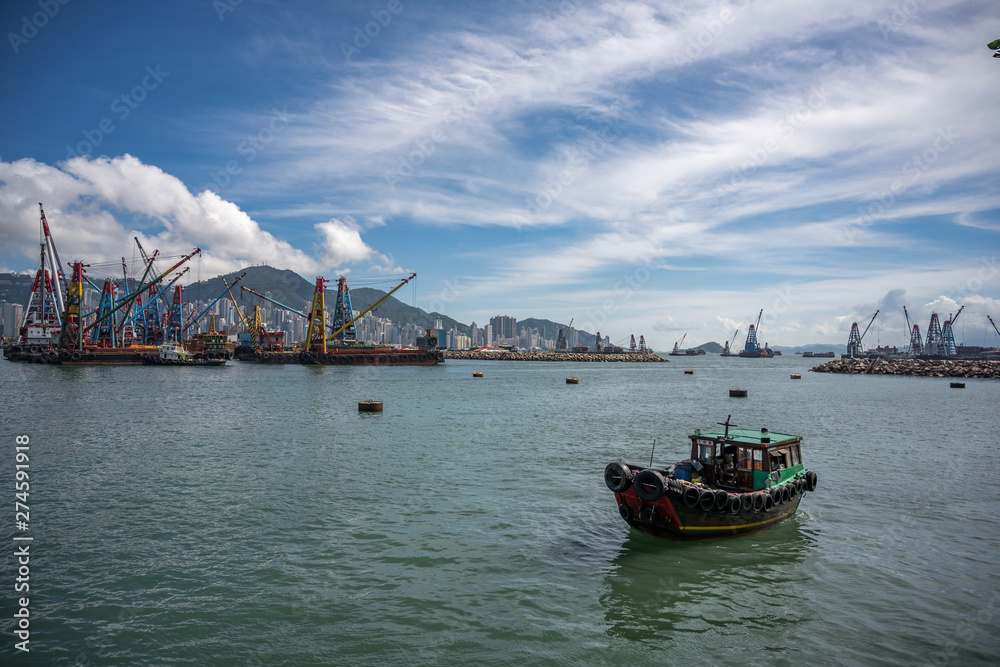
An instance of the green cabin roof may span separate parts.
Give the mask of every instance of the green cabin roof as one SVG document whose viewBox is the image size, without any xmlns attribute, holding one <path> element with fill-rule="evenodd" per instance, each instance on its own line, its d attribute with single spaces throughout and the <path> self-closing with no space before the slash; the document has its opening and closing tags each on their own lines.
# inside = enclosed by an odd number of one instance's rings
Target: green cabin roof
<svg viewBox="0 0 1000 667">
<path fill-rule="evenodd" d="M 790 440 L 800 439 L 800 436 L 779 433 L 771 431 L 762 431 L 758 429 L 746 429 L 730 428 L 728 432 L 728 441 L 751 445 L 757 445 L 766 444 L 773 445 Z M 699 438 L 721 440 L 726 437 L 725 431 L 721 431 L 697 432 L 690 438 Z M 762 443 L 762 438 L 769 438 L 769 443 Z"/>
</svg>

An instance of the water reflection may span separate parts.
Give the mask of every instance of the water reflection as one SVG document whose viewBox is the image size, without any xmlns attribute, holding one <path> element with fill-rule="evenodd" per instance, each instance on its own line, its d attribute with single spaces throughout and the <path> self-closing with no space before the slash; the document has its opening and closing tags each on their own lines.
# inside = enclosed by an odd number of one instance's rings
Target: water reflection
<svg viewBox="0 0 1000 667">
<path fill-rule="evenodd" d="M 816 548 L 816 538 L 793 517 L 782 524 L 753 535 L 688 542 L 670 541 L 631 531 L 605 580 L 606 590 L 601 599 L 610 634 L 627 640 L 653 642 L 660 646 L 675 639 L 679 633 L 704 633 L 716 628 L 767 629 L 796 623 L 804 619 L 807 611 L 807 572 L 803 565 Z"/>
</svg>

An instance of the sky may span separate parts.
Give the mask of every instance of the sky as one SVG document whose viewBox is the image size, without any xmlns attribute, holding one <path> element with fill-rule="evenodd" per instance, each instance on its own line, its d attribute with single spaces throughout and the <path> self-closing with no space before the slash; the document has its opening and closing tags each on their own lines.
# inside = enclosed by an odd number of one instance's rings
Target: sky
<svg viewBox="0 0 1000 667">
<path fill-rule="evenodd" d="M 257 264 L 296 271 L 309 281 L 346 275 L 352 287 L 385 285 L 416 271 L 416 285 L 396 292 L 405 303 L 482 325 L 498 314 L 565 321 L 625 344 L 632 334 L 663 350 L 686 334 L 685 346 L 744 337 L 761 312 L 760 339 L 779 346 L 846 342 L 853 321 L 863 328 L 878 309 L 865 346 L 908 344 L 903 305 L 924 333 L 932 311 L 944 318 L 965 306 L 955 328 L 960 344 L 1000 345 L 986 315 L 1000 321 L 1000 189 L 995 155 L 1000 154 L 1000 64 L 986 44 L 1000 37 L 1000 8 L 994 0 L 855 0 L 535 2 L 188 0 L 161 3 L 7 0 L 0 9 L 3 102 L 0 106 L 0 271 L 30 272 L 37 268 L 41 201 L 62 261 L 83 260 L 97 278 L 135 255 L 134 239 L 168 257 L 202 248 L 182 284 Z"/>
</svg>

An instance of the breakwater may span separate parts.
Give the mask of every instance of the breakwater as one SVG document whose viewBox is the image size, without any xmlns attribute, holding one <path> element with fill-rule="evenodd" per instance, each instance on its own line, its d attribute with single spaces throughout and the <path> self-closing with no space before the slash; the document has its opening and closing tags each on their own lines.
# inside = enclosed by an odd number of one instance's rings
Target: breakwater
<svg viewBox="0 0 1000 667">
<path fill-rule="evenodd" d="M 446 359 L 491 360 L 518 361 L 592 362 L 630 362 L 651 363 L 666 362 L 670 361 L 652 353 L 638 354 L 615 354 L 544 352 L 487 352 L 465 351 L 446 351 Z"/>
<path fill-rule="evenodd" d="M 835 373 L 935 377 L 1000 379 L 1000 360 L 970 359 L 880 359 L 841 359 L 827 362 L 810 370 L 816 372 Z"/>
</svg>

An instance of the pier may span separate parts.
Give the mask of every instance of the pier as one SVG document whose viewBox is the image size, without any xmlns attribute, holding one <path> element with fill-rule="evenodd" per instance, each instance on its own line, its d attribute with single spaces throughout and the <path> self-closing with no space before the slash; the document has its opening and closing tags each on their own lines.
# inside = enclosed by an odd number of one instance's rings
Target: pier
<svg viewBox="0 0 1000 667">
<path fill-rule="evenodd" d="M 611 354 L 589 353 L 559 352 L 487 352 L 465 351 L 445 351 L 446 359 L 465 359 L 486 361 L 491 360 L 516 361 L 594 362 L 624 362 L 661 363 L 670 361 L 652 353 L 619 353 Z"/>
<path fill-rule="evenodd" d="M 814 372 L 831 373 L 934 377 L 1000 379 L 1000 359 L 918 359 L 856 358 L 852 359 L 841 359 L 827 362 L 810 370 Z"/>
</svg>

